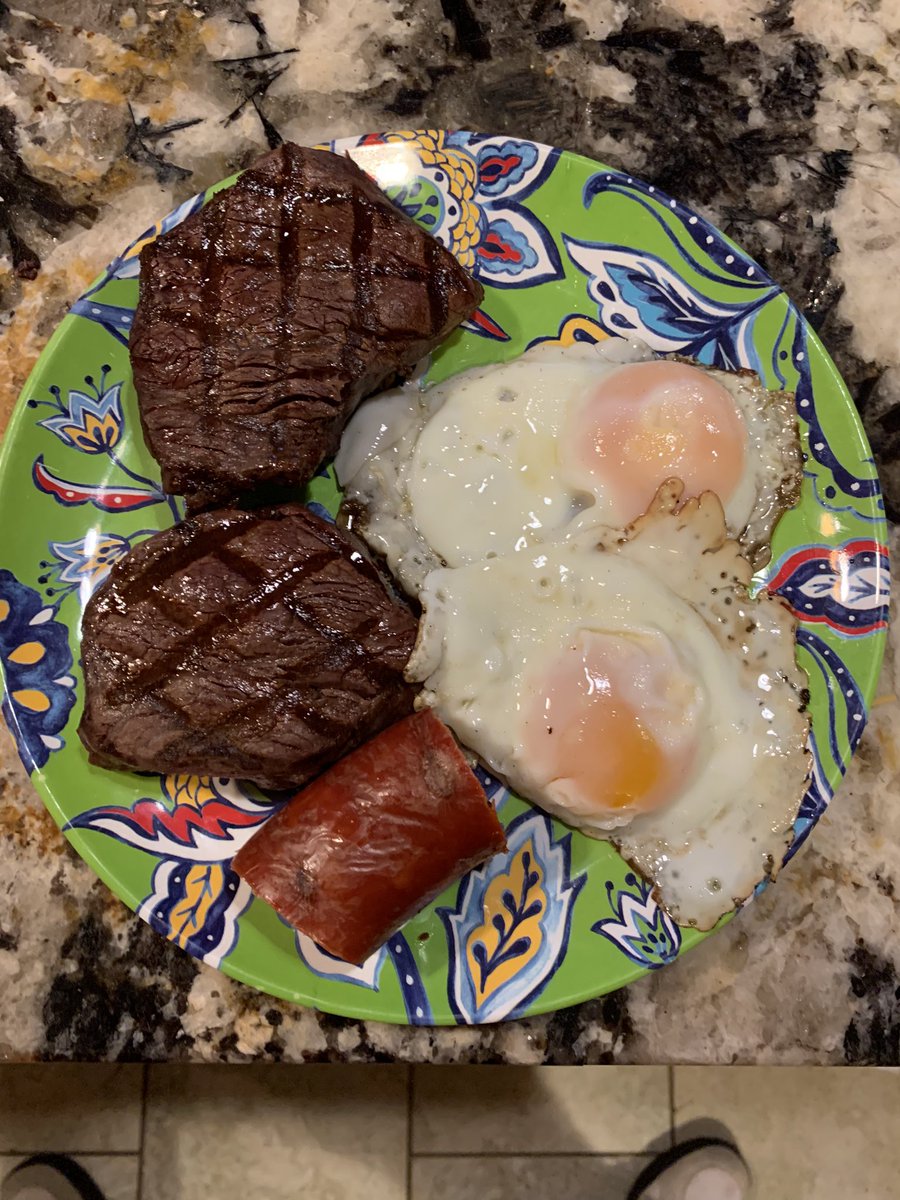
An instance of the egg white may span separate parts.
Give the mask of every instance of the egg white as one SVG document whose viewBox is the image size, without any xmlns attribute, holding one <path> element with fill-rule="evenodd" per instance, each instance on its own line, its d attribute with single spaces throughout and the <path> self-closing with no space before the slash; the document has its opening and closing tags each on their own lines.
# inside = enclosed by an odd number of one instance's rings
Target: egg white
<svg viewBox="0 0 900 1200">
<path fill-rule="evenodd" d="M 335 464 L 346 498 L 362 513 L 355 527 L 386 562 L 406 590 L 415 595 L 428 571 L 439 565 L 461 566 L 513 551 L 529 551 L 542 543 L 596 524 L 620 525 L 640 514 L 618 512 L 610 493 L 582 486 L 560 454 L 560 436 L 594 387 L 621 366 L 656 358 L 642 342 L 609 339 L 596 345 L 538 346 L 512 361 L 466 371 L 434 387 L 407 386 L 367 401 L 347 426 Z M 747 435 L 744 467 L 725 505 L 729 534 L 739 538 L 756 567 L 766 561 L 772 527 L 799 494 L 800 464 L 796 421 L 791 394 L 768 392 L 751 372 L 730 373 L 702 367 L 729 392 Z"/>
<path fill-rule="evenodd" d="M 662 903 L 680 923 L 707 929 L 751 893 L 759 881 L 778 872 L 808 776 L 805 676 L 794 660 L 794 618 L 776 597 L 749 598 L 750 565 L 727 535 L 721 505 L 710 493 L 679 508 L 680 484 L 662 487 L 653 508 L 622 536 L 594 530 L 535 549 L 429 573 L 419 594 L 424 609 L 418 643 L 407 670 L 408 679 L 424 684 L 420 703 L 431 705 L 457 736 L 516 791 L 588 834 L 610 838 L 632 864 L 654 883 Z M 620 816 L 576 805 L 536 771 L 532 731 L 522 732 L 532 686 L 555 656 L 587 630 L 665 642 L 700 701 L 689 716 L 699 751 L 690 776 L 666 806 L 623 822 Z"/>
</svg>

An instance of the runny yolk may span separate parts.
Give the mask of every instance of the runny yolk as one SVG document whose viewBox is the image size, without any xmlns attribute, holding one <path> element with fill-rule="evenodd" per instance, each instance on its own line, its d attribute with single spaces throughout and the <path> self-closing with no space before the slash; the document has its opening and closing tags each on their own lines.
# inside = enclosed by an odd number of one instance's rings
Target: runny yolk
<svg viewBox="0 0 900 1200">
<path fill-rule="evenodd" d="M 606 808 L 613 811 L 640 810 L 658 806 L 650 801 L 658 793 L 665 766 L 664 755 L 652 736 L 644 727 L 634 709 L 622 703 L 608 706 L 601 715 L 594 706 L 589 708 L 578 724 L 564 731 L 561 739 L 568 775 L 579 780 L 584 794 L 599 808 Z M 597 748 L 600 744 L 604 746 L 602 754 L 609 759 L 603 773 L 605 779 L 597 779 Z"/>
<path fill-rule="evenodd" d="M 696 710 L 694 684 L 684 676 L 673 659 L 658 661 L 658 644 L 646 645 L 621 635 L 584 633 L 558 657 L 534 697 L 526 720 L 527 755 L 539 777 L 552 784 L 561 798 L 581 814 L 592 812 L 628 815 L 655 810 L 675 798 L 690 770 L 696 747 L 689 713 Z"/>
<path fill-rule="evenodd" d="M 687 496 L 713 490 L 725 504 L 743 475 L 747 436 L 742 419 L 730 392 L 702 370 L 682 363 L 656 361 L 624 365 L 602 381 L 579 410 L 563 437 L 563 454 L 574 468 L 577 484 L 602 490 L 615 509 L 614 520 L 629 521 L 644 512 L 661 483 L 674 476 L 684 481 Z"/>
</svg>

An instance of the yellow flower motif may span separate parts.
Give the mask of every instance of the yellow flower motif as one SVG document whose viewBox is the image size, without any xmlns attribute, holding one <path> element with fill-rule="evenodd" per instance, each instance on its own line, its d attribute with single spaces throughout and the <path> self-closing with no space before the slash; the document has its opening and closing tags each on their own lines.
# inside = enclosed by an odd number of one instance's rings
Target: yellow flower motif
<svg viewBox="0 0 900 1200">
<path fill-rule="evenodd" d="M 29 666 L 37 664 L 44 656 L 46 651 L 41 643 L 34 641 L 29 641 L 21 644 L 9 653 L 9 661 L 21 666 Z"/>
<path fill-rule="evenodd" d="M 49 389 L 52 401 L 28 401 L 32 406 L 46 405 L 57 410 L 53 416 L 44 419 L 38 423 L 52 432 L 66 444 L 89 454 L 110 453 L 120 441 L 123 429 L 123 415 L 121 405 L 122 382 L 105 387 L 109 367 L 103 367 L 99 384 L 90 376 L 85 376 L 85 382 L 93 390 L 93 395 L 79 389 L 71 389 L 64 401 L 60 389 L 54 386 Z"/>
<path fill-rule="evenodd" d="M 203 932 L 206 920 L 213 905 L 220 895 L 226 882 L 225 867 L 220 864 L 195 863 L 187 868 L 183 883 L 183 894 L 168 915 L 169 938 L 182 948 L 187 948 L 192 938 Z"/>
<path fill-rule="evenodd" d="M 454 147 L 446 145 L 444 131 L 427 130 L 423 131 L 401 131 L 387 135 L 387 142 L 415 141 L 416 152 L 423 166 L 431 172 L 440 171 L 446 175 L 448 191 L 456 202 L 457 215 L 450 229 L 451 249 L 463 266 L 471 270 L 475 263 L 475 253 L 480 237 L 480 209 L 475 199 L 477 176 L 474 160 L 467 154 Z"/>
<path fill-rule="evenodd" d="M 21 756 L 30 769 L 44 766 L 50 753 L 64 745 L 60 735 L 75 699 L 75 680 L 69 673 L 73 665 L 67 627 L 55 619 L 55 611 L 47 606 L 38 592 L 21 584 L 8 570 L 0 569 L 0 665 L 7 698 L 10 729 L 18 744 Z"/>
<path fill-rule="evenodd" d="M 112 412 L 108 412 L 101 419 L 92 413 L 84 414 L 83 425 L 67 424 L 60 427 L 59 432 L 79 449 L 89 453 L 104 452 L 115 447 L 121 436 L 121 425 Z"/>
<path fill-rule="evenodd" d="M 11 693 L 12 699 L 19 705 L 35 713 L 45 713 L 51 708 L 51 701 L 44 692 L 36 689 L 21 689 Z"/>
<path fill-rule="evenodd" d="M 184 805 L 199 809 L 204 804 L 211 800 L 215 799 L 218 794 L 212 784 L 210 777 L 203 777 L 195 775 L 170 775 L 165 778 L 163 785 L 163 790 L 174 806 Z"/>
<path fill-rule="evenodd" d="M 130 539 L 118 535 L 92 530 L 85 537 L 68 542 L 51 543 L 54 561 L 40 564 L 46 567 L 52 567 L 60 584 L 64 585 L 62 592 L 86 586 L 91 592 L 105 578 L 114 563 L 128 553 L 131 546 Z"/>
<path fill-rule="evenodd" d="M 571 315 L 561 324 L 556 338 L 541 339 L 541 344 L 568 346 L 587 340 L 599 342 L 608 338 L 606 331 L 593 319 L 579 315 Z"/>
<path fill-rule="evenodd" d="M 492 994 L 527 967 L 540 952 L 544 938 L 541 921 L 546 909 L 543 869 L 536 857 L 532 840 L 529 838 L 510 862 L 507 871 L 492 880 L 484 896 L 484 920 L 472 930 L 466 940 L 466 957 L 468 969 L 473 982 L 477 1007 L 481 1007 Z"/>
<path fill-rule="evenodd" d="M 385 141 L 389 143 L 394 142 L 416 142 L 416 153 L 424 165 L 437 166 L 442 161 L 442 148 L 444 144 L 444 130 L 400 130 L 386 135 Z"/>
<path fill-rule="evenodd" d="M 121 259 L 122 263 L 132 260 L 139 259 L 140 254 L 144 247 L 150 244 L 158 238 L 164 231 L 164 221 L 158 221 L 138 239 L 127 248 Z"/>
</svg>

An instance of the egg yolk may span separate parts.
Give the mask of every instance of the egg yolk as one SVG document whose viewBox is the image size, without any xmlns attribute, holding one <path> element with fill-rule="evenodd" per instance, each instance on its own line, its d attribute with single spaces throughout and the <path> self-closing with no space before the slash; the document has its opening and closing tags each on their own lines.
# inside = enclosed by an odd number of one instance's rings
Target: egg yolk
<svg viewBox="0 0 900 1200">
<path fill-rule="evenodd" d="M 658 809 L 678 795 L 693 767 L 697 746 L 695 726 L 699 709 L 699 689 L 679 664 L 661 637 L 584 632 L 557 658 L 535 692 L 526 719 L 526 754 L 544 786 L 551 785 L 574 811 L 626 817 Z"/>
<path fill-rule="evenodd" d="M 576 413 L 563 438 L 563 451 L 579 483 L 601 493 L 616 510 L 615 519 L 625 522 L 644 513 L 661 483 L 674 476 L 682 480 L 689 496 L 712 490 L 725 504 L 743 475 L 747 436 L 744 424 L 730 392 L 705 372 L 686 364 L 655 360 L 621 367 L 599 384 Z"/>
</svg>

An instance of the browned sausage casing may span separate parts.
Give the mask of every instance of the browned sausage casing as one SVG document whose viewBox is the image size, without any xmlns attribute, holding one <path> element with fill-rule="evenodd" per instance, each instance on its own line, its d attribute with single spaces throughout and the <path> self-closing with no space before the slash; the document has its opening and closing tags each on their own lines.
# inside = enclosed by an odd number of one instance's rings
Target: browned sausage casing
<svg viewBox="0 0 900 1200">
<path fill-rule="evenodd" d="M 506 847 L 503 828 L 449 731 L 428 709 L 398 722 L 334 765 L 287 804 L 237 853 L 233 867 L 283 918 L 335 956 L 360 964 L 406 921 L 461 875 Z"/>
</svg>

